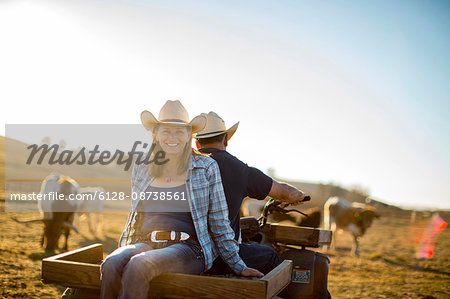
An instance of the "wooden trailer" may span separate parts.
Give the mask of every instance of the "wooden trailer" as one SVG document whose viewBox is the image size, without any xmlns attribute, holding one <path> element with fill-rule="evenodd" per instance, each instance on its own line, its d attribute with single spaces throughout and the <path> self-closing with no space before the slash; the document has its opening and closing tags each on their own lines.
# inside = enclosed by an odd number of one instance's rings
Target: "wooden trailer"
<svg viewBox="0 0 450 299">
<path fill-rule="evenodd" d="M 290 283 L 293 269 L 293 261 L 286 260 L 262 278 L 230 277 L 165 273 L 153 279 L 150 283 L 150 288 L 152 292 L 152 297 L 165 298 L 273 298 Z M 100 287 L 100 265 L 103 259 L 103 247 L 101 243 L 92 245 L 43 259 L 42 264 L 42 279 L 44 283 L 53 283 L 75 289 L 80 298 L 98 298 Z M 294 241 L 296 245 L 302 245 L 310 247 L 317 247 L 331 242 L 331 232 L 323 230 L 303 227 L 297 227 L 274 224 L 268 224 L 268 235 L 271 240 Z"/>
</svg>

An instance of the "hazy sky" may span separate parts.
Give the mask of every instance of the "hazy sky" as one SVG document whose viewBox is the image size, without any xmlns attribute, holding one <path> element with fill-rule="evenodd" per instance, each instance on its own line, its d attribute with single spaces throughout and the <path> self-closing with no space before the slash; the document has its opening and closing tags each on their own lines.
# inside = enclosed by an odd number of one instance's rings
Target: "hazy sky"
<svg viewBox="0 0 450 299">
<path fill-rule="evenodd" d="M 272 166 L 280 178 L 328 183 L 333 182 L 345 186 L 360 185 L 369 189 L 374 198 L 404 206 L 450 208 L 450 56 L 450 1 L 169 1 L 34 1 L 0 1 L 0 98 L 4 107 L 0 112 L 2 123 L 12 124 L 105 123 L 118 124 L 139 123 L 139 113 L 145 109 L 156 114 L 167 99 L 180 99 L 192 117 L 202 112 L 215 111 L 224 118 L 229 127 L 240 120 L 239 129 L 230 142 L 229 151 L 249 164 L 264 170 Z M 3 125 L 0 134 L 5 134 Z"/>
</svg>

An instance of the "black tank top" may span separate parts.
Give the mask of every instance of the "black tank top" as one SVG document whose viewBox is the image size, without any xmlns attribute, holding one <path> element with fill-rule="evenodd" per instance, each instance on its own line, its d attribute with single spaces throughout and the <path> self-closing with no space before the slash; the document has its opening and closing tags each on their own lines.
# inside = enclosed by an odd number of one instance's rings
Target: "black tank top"
<svg viewBox="0 0 450 299">
<path fill-rule="evenodd" d="M 192 218 L 187 197 L 186 184 L 169 188 L 152 187 L 150 185 L 145 192 L 145 197 L 141 195 L 142 196 L 139 204 L 138 211 L 144 213 L 144 217 L 141 230 L 144 233 L 150 232 L 156 230 L 179 231 L 188 233 L 191 237 L 195 237 L 195 229 Z"/>
</svg>

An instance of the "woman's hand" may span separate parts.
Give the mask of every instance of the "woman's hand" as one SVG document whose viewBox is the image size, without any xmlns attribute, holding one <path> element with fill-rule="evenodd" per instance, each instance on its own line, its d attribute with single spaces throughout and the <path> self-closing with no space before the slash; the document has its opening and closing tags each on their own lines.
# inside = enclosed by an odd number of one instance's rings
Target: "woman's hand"
<svg viewBox="0 0 450 299">
<path fill-rule="evenodd" d="M 242 271 L 240 275 L 246 277 L 263 277 L 264 275 L 264 274 L 257 270 L 252 268 L 247 268 L 243 271 Z"/>
</svg>

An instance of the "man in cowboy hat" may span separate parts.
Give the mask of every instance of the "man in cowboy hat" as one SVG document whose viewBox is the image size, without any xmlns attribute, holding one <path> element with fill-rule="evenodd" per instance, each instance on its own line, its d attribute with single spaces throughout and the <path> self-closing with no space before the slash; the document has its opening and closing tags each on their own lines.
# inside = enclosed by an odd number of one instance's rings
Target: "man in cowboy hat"
<svg viewBox="0 0 450 299">
<path fill-rule="evenodd" d="M 207 119 L 206 126 L 196 134 L 196 143 L 200 152 L 211 154 L 211 157 L 217 161 L 221 173 L 222 181 L 229 211 L 229 218 L 231 226 L 235 233 L 235 239 L 239 241 L 240 235 L 240 209 L 243 199 L 248 196 L 249 197 L 262 200 L 269 196 L 279 200 L 293 205 L 298 204 L 304 199 L 305 195 L 303 192 L 288 184 L 279 182 L 273 179 L 254 167 L 250 167 L 226 151 L 229 141 L 237 129 L 239 122 L 227 129 L 223 119 L 218 116 L 214 111 L 207 114 L 203 114 Z M 249 266 L 259 269 L 262 267 L 276 267 L 274 256 L 275 252 L 271 247 L 257 244 L 240 244 L 240 249 L 239 254 Z M 251 264 L 252 262 L 266 263 L 266 265 Z M 222 262 L 218 261 L 219 267 L 224 266 Z M 253 257 L 262 257 L 256 259 Z"/>
</svg>

